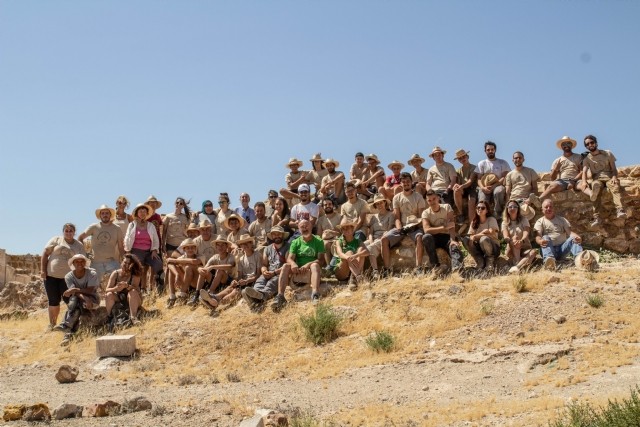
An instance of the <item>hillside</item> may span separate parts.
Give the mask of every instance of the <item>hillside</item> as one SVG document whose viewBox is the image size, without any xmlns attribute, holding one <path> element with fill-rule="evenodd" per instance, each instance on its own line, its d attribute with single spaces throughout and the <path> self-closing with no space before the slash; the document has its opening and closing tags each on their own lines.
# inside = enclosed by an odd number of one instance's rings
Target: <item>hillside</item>
<svg viewBox="0 0 640 427">
<path fill-rule="evenodd" d="M 47 317 L 43 310 L 34 312 L 26 319 L 2 320 L 0 331 L 0 404 L 46 402 L 51 409 L 64 402 L 86 404 L 144 395 L 152 401 L 158 410 L 102 419 L 55 421 L 56 425 L 235 425 L 258 408 L 277 408 L 290 414 L 295 409 L 335 425 L 544 425 L 571 399 L 588 399 L 600 403 L 610 398 L 625 396 L 640 376 L 640 346 L 637 341 L 640 319 L 636 316 L 640 295 L 640 261 L 630 257 L 603 264 L 599 272 L 583 273 L 570 268 L 554 273 L 539 271 L 518 277 L 466 280 L 455 276 L 436 281 L 411 277 L 381 281 L 352 293 L 339 285 L 326 301 L 345 317 L 337 339 L 321 347 L 306 342 L 298 317 L 314 310 L 307 300 L 291 304 L 281 313 L 251 313 L 243 303 L 212 317 L 202 306 L 194 311 L 185 306 L 164 310 L 164 301 L 147 301 L 147 307 L 157 309 L 160 315 L 124 332 L 137 334 L 139 354 L 134 360 L 96 360 L 94 336 L 86 335 L 66 348 L 60 347 L 61 334 L 43 332 Z M 364 342 L 371 332 L 385 330 L 398 340 L 392 353 L 375 353 Z M 53 377 L 63 362 L 80 368 L 79 383 L 60 385 Z M 605 303 L 597 309 L 587 304 L 587 298 L 598 295 Z M 524 285 L 527 290 L 517 293 L 515 285 Z"/>
</svg>

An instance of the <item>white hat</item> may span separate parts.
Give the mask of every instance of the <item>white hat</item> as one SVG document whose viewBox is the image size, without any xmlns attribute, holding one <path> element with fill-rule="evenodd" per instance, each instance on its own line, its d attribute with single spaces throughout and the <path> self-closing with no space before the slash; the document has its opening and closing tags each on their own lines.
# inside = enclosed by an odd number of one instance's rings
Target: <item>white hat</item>
<svg viewBox="0 0 640 427">
<path fill-rule="evenodd" d="M 575 257 L 575 265 L 578 269 L 590 271 L 594 271 L 598 269 L 599 255 L 598 253 L 592 250 L 584 250 Z"/>
</svg>

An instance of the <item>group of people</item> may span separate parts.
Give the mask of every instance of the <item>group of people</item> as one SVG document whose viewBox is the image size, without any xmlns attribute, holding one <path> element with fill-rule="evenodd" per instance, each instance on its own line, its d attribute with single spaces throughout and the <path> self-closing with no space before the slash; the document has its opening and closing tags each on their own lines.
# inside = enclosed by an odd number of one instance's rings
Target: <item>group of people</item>
<svg viewBox="0 0 640 427">
<path fill-rule="evenodd" d="M 278 192 L 270 189 L 267 200 L 250 205 L 249 193 L 240 194 L 240 206 L 232 210 L 228 193 L 219 193 L 217 209 L 211 200 L 204 200 L 199 211 L 193 211 L 185 198 L 177 197 L 173 211 L 160 216 L 161 201 L 152 196 L 128 213 L 129 202 L 125 196 L 117 197 L 115 209 L 103 204 L 94 212 L 97 220 L 75 239 L 75 225 L 65 223 L 62 236 L 51 238 L 42 254 L 42 273 L 49 302 L 49 329 L 64 330 L 66 342 L 77 328 L 80 311 L 98 305 L 102 288 L 110 317 L 115 306 L 127 306 L 131 323 L 136 325 L 143 294 L 155 287 L 158 293 L 168 290 L 168 309 L 180 302 L 196 307 L 200 302 L 212 309 L 244 298 L 252 309 L 259 310 L 273 297 L 272 308 L 277 312 L 286 304 L 285 287 L 310 284 L 312 303 L 318 303 L 321 277 L 334 276 L 355 291 L 364 280 L 375 280 L 393 273 L 391 250 L 407 236 L 415 243 L 415 273 L 441 275 L 463 267 L 462 245 L 475 261 L 476 269 L 494 273 L 502 240 L 514 274 L 532 264 L 538 255 L 531 242 L 534 233 L 546 269 L 555 269 L 556 260 L 582 253 L 581 240 L 566 219 L 555 212 L 551 194 L 562 191 L 582 191 L 593 203 L 592 227 L 601 226 L 602 196 L 605 187 L 612 195 L 619 219 L 626 219 L 614 155 L 610 151 L 600 150 L 595 135 L 584 137 L 585 154 L 573 153 L 578 143 L 567 136 L 555 142 L 562 153 L 552 164 L 552 183 L 540 194 L 538 173 L 524 165 L 524 153 L 513 152 L 513 170 L 507 161 L 496 157 L 497 145 L 489 140 L 484 145 L 485 158 L 475 165 L 469 162 L 469 151 L 458 149 L 453 157 L 461 164 L 457 169 L 445 160 L 446 150 L 435 146 L 429 155 L 434 165 L 424 168 L 425 159 L 416 153 L 406 162 L 414 169 L 408 173 L 403 162 L 395 160 L 388 164 L 389 174 L 385 173 L 376 154 L 357 153 L 348 173 L 340 172 L 338 160 L 312 155 L 310 171 L 302 170 L 304 162 L 294 157 L 288 161 L 284 187 Z M 63 323 L 56 324 L 62 299 L 69 305 Z M 531 230 L 530 222 L 537 208 L 543 211 Z M 90 237 L 91 259 L 86 254 L 84 241 Z M 465 235 L 459 235 L 457 225 L 469 224 Z M 450 261 L 436 252 L 440 248 L 448 252 Z M 366 260 L 371 267 L 365 275 Z"/>
</svg>

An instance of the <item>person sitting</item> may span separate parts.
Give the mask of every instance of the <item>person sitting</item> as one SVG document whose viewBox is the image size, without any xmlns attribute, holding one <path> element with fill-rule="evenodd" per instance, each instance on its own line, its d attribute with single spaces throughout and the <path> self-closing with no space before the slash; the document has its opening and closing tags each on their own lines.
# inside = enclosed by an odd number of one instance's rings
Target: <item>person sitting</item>
<svg viewBox="0 0 640 427">
<path fill-rule="evenodd" d="M 520 206 L 524 205 L 528 208 L 530 204 L 534 204 L 538 208 L 542 207 L 538 194 L 538 185 L 539 177 L 536 171 L 523 165 L 525 158 L 523 152 L 515 151 L 512 158 L 515 168 L 506 174 L 505 182 L 506 200 L 512 199 L 517 200 Z M 534 209 L 527 209 L 532 212 Z M 530 214 L 531 219 L 534 214 Z"/>
<path fill-rule="evenodd" d="M 369 252 L 369 259 L 371 267 L 371 276 L 372 280 L 378 280 L 380 277 L 378 269 L 378 257 L 381 255 L 382 245 L 381 239 L 383 235 L 394 227 L 395 219 L 394 215 L 390 210 L 389 201 L 381 194 L 376 194 L 370 203 L 376 212 L 369 219 L 368 227 L 369 233 L 368 238 L 365 242 L 366 247 Z"/>
<path fill-rule="evenodd" d="M 506 199 L 505 188 L 504 184 L 506 176 L 511 169 L 507 161 L 496 157 L 497 145 L 491 141 L 487 141 L 484 145 L 484 150 L 486 155 L 486 159 L 481 160 L 478 164 L 475 170 L 478 178 L 478 201 L 494 202 L 494 216 L 498 217 L 502 214 Z"/>
<path fill-rule="evenodd" d="M 83 310 L 90 310 L 98 307 L 100 303 L 100 299 L 97 290 L 99 286 L 98 276 L 95 270 L 90 268 L 90 261 L 84 254 L 77 254 L 69 259 L 68 263 L 71 270 L 65 277 L 65 281 L 68 289 L 63 293 L 63 297 L 67 303 L 67 311 L 63 322 L 54 328 L 54 330 L 65 332 L 61 345 L 68 345 L 74 335 L 77 331 L 80 323 L 80 317 Z"/>
<path fill-rule="evenodd" d="M 107 324 L 112 325 L 115 317 L 113 312 L 115 304 L 119 305 L 118 313 L 125 313 L 126 307 L 128 307 L 128 319 L 134 325 L 138 325 L 140 322 L 138 318 L 138 311 L 141 306 L 142 300 L 140 290 L 140 286 L 143 269 L 141 262 L 133 254 L 125 254 L 121 263 L 120 268 L 111 273 L 106 289 L 106 309 L 108 316 Z"/>
<path fill-rule="evenodd" d="M 255 210 L 249 206 L 250 199 L 250 195 L 244 191 L 240 196 L 241 206 L 235 209 L 234 211 L 236 214 L 244 219 L 247 225 L 251 223 L 256 220 Z"/>
<path fill-rule="evenodd" d="M 445 203 L 440 203 L 440 195 L 430 188 L 426 193 L 426 199 L 427 207 L 422 213 L 422 228 L 424 232 L 421 241 L 416 244 L 422 244 L 429 258 L 429 265 L 433 270 L 436 276 L 444 275 L 448 270 L 448 266 L 440 263 L 437 254 L 437 248 L 444 249 L 450 255 L 452 263 L 452 268 L 454 271 L 462 268 L 462 255 L 456 238 L 454 212 L 450 205 Z"/>
<path fill-rule="evenodd" d="M 268 245 L 268 238 L 267 236 L 272 226 L 272 222 L 271 218 L 267 217 L 265 213 L 265 204 L 262 202 L 257 202 L 254 206 L 255 216 L 256 214 L 256 220 L 249 224 L 248 231 L 250 235 L 256 239 L 256 250 L 262 253 L 263 249 Z"/>
<path fill-rule="evenodd" d="M 365 260 L 369 256 L 369 252 L 366 247 L 363 240 L 355 234 L 355 230 L 358 224 L 357 222 L 343 217 L 343 219 L 339 226 L 342 234 L 335 243 L 335 256 L 337 259 L 336 267 L 334 271 L 336 278 L 340 281 L 349 279 L 348 287 L 350 291 L 355 291 L 360 283 L 364 282 L 363 272 Z"/>
<path fill-rule="evenodd" d="M 433 190 L 438 194 L 443 202 L 452 206 L 454 205 L 453 188 L 457 182 L 457 174 L 453 165 L 444 161 L 444 157 L 447 152 L 438 146 L 435 146 L 429 156 L 434 160 L 435 164 L 428 169 L 427 177 L 426 188 Z"/>
<path fill-rule="evenodd" d="M 319 194 L 323 178 L 328 175 L 328 171 L 324 165 L 324 160 L 321 153 L 316 153 L 311 157 L 310 161 L 312 165 L 312 169 L 306 175 L 306 182 L 309 186 L 313 185 L 314 190 L 312 194 L 313 194 L 312 200 L 315 204 L 319 202 Z"/>
<path fill-rule="evenodd" d="M 542 204 L 543 216 L 537 220 L 534 226 L 536 233 L 536 241 L 540 247 L 541 252 L 545 269 L 555 272 L 556 266 L 556 260 L 563 260 L 570 252 L 575 258 L 583 249 L 581 245 L 582 241 L 581 237 L 571 230 L 571 225 L 567 219 L 559 215 L 555 214 L 553 201 L 550 199 L 545 199 Z"/>
<path fill-rule="evenodd" d="M 530 228 L 529 221 L 526 217 L 522 215 L 520 203 L 517 200 L 511 199 L 507 202 L 507 207 L 503 215 L 502 228 L 502 236 L 507 245 L 505 254 L 512 264 L 509 273 L 518 273 L 520 270 L 533 263 L 536 257 L 536 251 L 532 249 L 531 243 L 529 239 L 530 235 Z"/>
<path fill-rule="evenodd" d="M 367 167 L 362 174 L 362 178 L 359 183 L 356 184 L 359 194 L 363 195 L 368 198 L 379 192 L 378 191 L 384 184 L 385 178 L 384 167 L 379 166 L 380 162 L 376 155 L 372 153 L 365 157 L 367 163 Z"/>
<path fill-rule="evenodd" d="M 476 216 L 472 221 L 468 231 L 468 235 L 463 238 L 463 243 L 468 252 L 474 259 L 478 269 L 484 268 L 487 273 L 493 273 L 495 268 L 495 258 L 499 255 L 500 249 L 498 236 L 499 228 L 496 218 L 491 215 L 489 204 L 487 201 L 482 200 L 477 203 L 476 210 Z"/>
<path fill-rule="evenodd" d="M 240 255 L 240 250 L 236 242 L 241 235 L 249 233 L 247 227 L 246 229 L 247 224 L 243 217 L 233 213 L 224 221 L 224 226 L 227 231 L 226 237 L 228 241 L 232 244 L 232 251 L 234 255 Z"/>
<path fill-rule="evenodd" d="M 428 170 L 422 166 L 425 161 L 426 160 L 416 153 L 411 156 L 411 157 L 407 162 L 409 165 L 414 167 L 414 169 L 411 173 L 412 178 L 415 191 L 422 195 L 424 198 L 426 191 L 428 175 Z"/>
<path fill-rule="evenodd" d="M 322 179 L 320 190 L 318 193 L 319 198 L 331 197 L 335 201 L 336 205 L 340 205 L 346 201 L 346 196 L 344 191 L 345 179 L 344 173 L 336 170 L 339 166 L 339 161 L 328 157 L 324 162 L 328 174 Z"/>
<path fill-rule="evenodd" d="M 239 259 L 237 265 L 237 279 L 231 280 L 229 286 L 217 293 L 211 291 L 201 290 L 200 295 L 201 299 L 212 308 L 215 309 L 220 303 L 225 304 L 230 304 L 238 300 L 241 295 L 242 290 L 249 286 L 253 285 L 260 275 L 260 269 L 262 262 L 260 253 L 254 250 L 254 238 L 247 234 L 243 234 L 237 241 L 237 244 L 244 253 Z"/>
<path fill-rule="evenodd" d="M 469 152 L 462 149 L 458 149 L 455 154 L 455 159 L 460 162 L 461 167 L 456 170 L 457 176 L 456 184 L 453 186 L 455 206 L 457 210 L 456 223 L 461 224 L 465 223 L 464 206 L 463 200 L 467 199 L 467 220 L 470 221 L 475 217 L 477 196 L 477 175 L 475 171 L 476 165 L 471 164 L 469 160 Z"/>
<path fill-rule="evenodd" d="M 586 195 L 590 197 L 591 193 L 590 189 L 585 190 L 581 180 L 582 174 L 582 165 L 583 157 L 579 154 L 572 151 L 576 146 L 577 142 L 568 136 L 564 136 L 556 142 L 556 146 L 563 151 L 562 155 L 554 160 L 551 167 L 551 184 L 540 194 L 539 199 L 544 200 L 554 193 L 568 190 L 583 191 Z"/>
<path fill-rule="evenodd" d="M 184 253 L 177 257 L 169 257 L 167 260 L 167 268 L 170 273 L 169 285 L 170 295 L 174 295 L 184 303 L 186 303 L 190 288 L 196 288 L 198 277 L 198 267 L 202 266 L 205 262 L 204 258 L 199 258 L 197 254 L 198 245 L 193 239 L 189 238 L 182 241 L 179 247 Z"/>
<path fill-rule="evenodd" d="M 287 242 L 288 234 L 281 226 L 273 226 L 267 235 L 271 243 L 264 250 L 262 258 L 261 274 L 252 287 L 246 287 L 241 294 L 251 309 L 259 309 L 265 301 L 270 299 L 277 294 L 279 277 L 282 271 L 282 268 L 288 256 L 289 245 Z M 282 301 L 277 301 L 276 306 L 282 303 Z"/>
<path fill-rule="evenodd" d="M 338 227 L 343 217 L 335 210 L 334 201 L 328 197 L 322 200 L 322 206 L 324 214 L 318 218 L 317 229 L 317 234 L 322 238 L 325 249 L 323 266 L 325 266 L 330 269 L 330 265 L 332 254 L 331 249 L 336 239 L 340 234 Z"/>
<path fill-rule="evenodd" d="M 307 181 L 307 172 L 298 170 L 303 165 L 303 161 L 296 158 L 291 158 L 285 167 L 290 169 L 290 172 L 285 175 L 286 188 L 280 188 L 280 193 L 287 201 L 288 205 L 292 206 L 292 200 L 297 197 L 298 191 L 298 187 Z"/>
<path fill-rule="evenodd" d="M 382 194 L 386 199 L 392 200 L 395 195 L 400 193 L 403 191 L 403 187 L 401 183 L 401 174 L 404 164 L 399 161 L 395 160 L 388 164 L 388 167 L 393 173 L 387 176 L 382 187 L 378 188 L 378 192 Z M 409 174 L 410 178 L 412 176 Z"/>
<path fill-rule="evenodd" d="M 347 199 L 340 207 L 340 213 L 343 219 L 345 218 L 356 224 L 356 235 L 360 241 L 364 242 L 367 236 L 365 227 L 366 227 L 367 214 L 369 213 L 368 204 L 366 201 L 358 197 L 356 186 L 350 182 L 345 185 L 345 192 Z"/>
</svg>

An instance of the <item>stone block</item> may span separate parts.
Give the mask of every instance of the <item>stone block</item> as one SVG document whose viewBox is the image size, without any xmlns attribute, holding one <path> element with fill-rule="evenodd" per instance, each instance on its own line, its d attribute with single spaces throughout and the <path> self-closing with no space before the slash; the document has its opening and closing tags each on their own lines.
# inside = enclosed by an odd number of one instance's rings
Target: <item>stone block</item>
<svg viewBox="0 0 640 427">
<path fill-rule="evenodd" d="M 251 418 L 243 420 L 240 424 L 240 427 L 264 427 L 264 424 L 262 416 L 258 415 L 256 415 Z"/>
<path fill-rule="evenodd" d="M 135 335 L 114 335 L 110 336 L 103 336 L 96 339 L 96 348 L 97 356 L 101 358 L 104 357 L 121 357 L 133 355 L 136 349 L 136 344 Z"/>
</svg>

